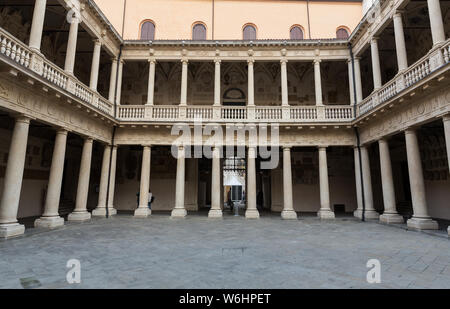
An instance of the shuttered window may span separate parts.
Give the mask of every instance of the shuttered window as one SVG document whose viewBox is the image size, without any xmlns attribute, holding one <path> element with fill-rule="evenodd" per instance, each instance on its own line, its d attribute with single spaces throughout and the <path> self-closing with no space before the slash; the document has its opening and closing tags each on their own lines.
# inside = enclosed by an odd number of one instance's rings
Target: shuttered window
<svg viewBox="0 0 450 309">
<path fill-rule="evenodd" d="M 243 39 L 246 40 L 256 40 L 256 31 L 255 27 L 251 25 L 248 25 L 244 27 L 243 32 Z"/>
<path fill-rule="evenodd" d="M 303 38 L 303 32 L 301 28 L 297 26 L 295 26 L 291 28 L 290 33 L 290 39 L 293 40 L 302 40 Z"/>
<path fill-rule="evenodd" d="M 337 30 L 336 34 L 336 38 L 339 39 L 347 39 L 349 38 L 349 34 L 347 30 L 343 28 L 341 28 Z"/>
<path fill-rule="evenodd" d="M 197 24 L 195 24 L 192 31 L 192 39 L 195 40 L 206 40 L 206 28 L 203 24 L 199 23 Z"/>
<path fill-rule="evenodd" d="M 142 40 L 146 40 L 151 41 L 149 40 L 154 40 L 155 34 L 155 26 L 152 22 L 148 21 L 147 21 L 143 23 L 141 27 L 141 35 L 140 39 Z"/>
</svg>

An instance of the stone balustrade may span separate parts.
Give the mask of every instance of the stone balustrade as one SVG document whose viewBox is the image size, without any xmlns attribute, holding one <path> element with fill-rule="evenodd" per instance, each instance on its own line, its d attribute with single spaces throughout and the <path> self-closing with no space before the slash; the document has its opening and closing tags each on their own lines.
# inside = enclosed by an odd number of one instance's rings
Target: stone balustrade
<svg viewBox="0 0 450 309">
<path fill-rule="evenodd" d="M 432 50 L 426 55 L 410 66 L 404 72 L 400 72 L 397 76 L 367 97 L 357 106 L 357 117 L 362 116 L 374 109 L 378 106 L 388 101 L 401 92 L 413 86 L 437 70 L 447 65 L 450 61 L 450 38 L 442 46 Z"/>
<path fill-rule="evenodd" d="M 102 97 L 98 92 L 94 91 L 82 83 L 72 75 L 67 73 L 56 65 L 48 60 L 41 54 L 33 50 L 2 28 L 0 28 L 0 60 L 13 61 L 20 69 L 29 70 L 40 76 L 46 81 L 57 88 L 68 92 L 84 103 L 108 115 L 113 116 L 113 103 Z"/>
<path fill-rule="evenodd" d="M 118 107 L 118 119 L 122 121 L 151 121 L 158 122 L 162 121 L 167 122 L 193 121 L 200 120 L 204 122 L 282 122 L 348 122 L 354 120 L 353 111 L 353 107 L 349 105 L 323 106 L 290 106 L 286 107 L 258 106 L 246 106 L 242 107 L 232 106 L 170 106 L 156 105 L 152 106 L 146 105 L 123 105 Z"/>
</svg>

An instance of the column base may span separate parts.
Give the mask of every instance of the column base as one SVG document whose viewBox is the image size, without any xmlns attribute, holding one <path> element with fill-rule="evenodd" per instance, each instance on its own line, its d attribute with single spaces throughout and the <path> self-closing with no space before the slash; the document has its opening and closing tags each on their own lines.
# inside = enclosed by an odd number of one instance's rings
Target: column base
<svg viewBox="0 0 450 309">
<path fill-rule="evenodd" d="M 208 214 L 208 217 L 211 218 L 223 218 L 223 214 L 221 209 L 211 209 Z"/>
<path fill-rule="evenodd" d="M 150 214 L 151 216 L 151 210 L 147 207 L 142 207 L 135 209 L 134 216 L 136 218 L 147 218 Z"/>
<path fill-rule="evenodd" d="M 378 220 L 380 216 L 379 213 L 374 210 L 366 210 L 365 213 L 365 219 L 368 220 Z M 354 217 L 356 217 L 360 219 L 362 219 L 362 210 L 356 210 L 354 213 Z"/>
<path fill-rule="evenodd" d="M 253 210 L 246 210 L 245 214 L 245 218 L 248 219 L 259 219 L 260 217 L 259 211 L 255 209 Z"/>
<path fill-rule="evenodd" d="M 317 214 L 320 219 L 335 219 L 335 213 L 329 209 L 323 209 L 319 210 L 318 214 Z"/>
<path fill-rule="evenodd" d="M 380 216 L 380 222 L 388 224 L 400 224 L 404 223 L 404 218 L 397 213 L 385 213 Z"/>
<path fill-rule="evenodd" d="M 172 210 L 171 215 L 172 218 L 183 218 L 187 216 L 187 210 L 183 208 L 176 208 Z"/>
<path fill-rule="evenodd" d="M 106 217 L 106 208 L 104 207 L 99 208 L 99 207 L 92 211 L 92 216 L 97 217 Z M 111 216 L 117 215 L 117 210 L 114 208 L 108 208 L 108 215 Z"/>
<path fill-rule="evenodd" d="M 91 213 L 87 212 L 74 212 L 68 215 L 68 221 L 82 222 L 87 221 L 91 219 Z"/>
<path fill-rule="evenodd" d="M 8 224 L 0 225 L 0 238 L 1 238 L 5 239 L 19 236 L 24 234 L 25 232 L 25 226 L 17 223 L 12 223 L 14 224 Z"/>
<path fill-rule="evenodd" d="M 439 227 L 437 222 L 433 220 L 430 218 L 417 218 L 413 217 L 407 221 L 407 227 L 416 230 L 438 230 Z"/>
<path fill-rule="evenodd" d="M 44 228 L 53 229 L 62 226 L 64 226 L 64 218 L 58 217 L 60 216 L 56 216 L 54 217 L 42 217 L 40 218 L 35 220 L 34 224 L 35 228 Z"/>
<path fill-rule="evenodd" d="M 281 218 L 285 220 L 297 220 L 298 218 L 297 213 L 295 211 L 291 210 L 283 210 L 281 213 Z"/>
</svg>

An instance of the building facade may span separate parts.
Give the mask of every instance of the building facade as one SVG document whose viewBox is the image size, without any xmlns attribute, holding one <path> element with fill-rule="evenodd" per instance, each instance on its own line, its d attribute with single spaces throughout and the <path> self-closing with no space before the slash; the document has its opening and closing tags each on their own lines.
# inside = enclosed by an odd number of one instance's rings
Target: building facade
<svg viewBox="0 0 450 309">
<path fill-rule="evenodd" d="M 190 211 L 216 218 L 223 216 L 233 182 L 228 180 L 234 174 L 241 184 L 246 218 L 255 219 L 268 212 L 280 213 L 283 219 L 296 219 L 306 213 L 316 213 L 321 219 L 331 219 L 341 213 L 350 213 L 359 218 L 407 225 L 414 230 L 446 228 L 450 217 L 449 153 L 450 149 L 449 30 L 449 2 L 436 0 L 420 1 L 397 0 L 372 2 L 344 1 L 231 1 L 129 0 L 125 1 L 19 0 L 12 4 L 0 5 L 0 100 L 0 236 L 5 238 L 24 234 L 27 220 L 41 228 L 56 228 L 68 221 L 85 221 L 94 216 L 109 216 L 121 211 L 137 217 L 149 217 L 152 211 L 165 211 L 173 217 L 185 217 Z M 149 191 L 156 198 L 148 209 Z"/>
</svg>

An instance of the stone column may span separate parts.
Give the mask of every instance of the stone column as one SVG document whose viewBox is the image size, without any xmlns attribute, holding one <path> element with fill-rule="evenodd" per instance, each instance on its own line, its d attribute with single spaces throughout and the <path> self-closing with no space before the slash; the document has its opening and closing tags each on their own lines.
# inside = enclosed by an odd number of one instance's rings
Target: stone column
<svg viewBox="0 0 450 309">
<path fill-rule="evenodd" d="M 214 59 L 215 67 L 215 74 L 214 93 L 214 106 L 220 106 L 221 104 L 221 60 L 217 59 L 215 61 Z"/>
<path fill-rule="evenodd" d="M 283 210 L 281 214 L 282 219 L 297 219 L 297 214 L 294 210 L 293 203 L 292 174 L 291 163 L 291 147 L 283 147 L 283 199 L 284 203 Z"/>
<path fill-rule="evenodd" d="M 117 94 L 116 101 L 117 105 L 120 105 L 121 103 L 121 93 L 123 85 L 122 82 L 123 73 L 123 69 L 124 61 L 122 60 L 120 60 L 119 65 L 117 83 Z"/>
<path fill-rule="evenodd" d="M 247 198 L 247 209 L 245 215 L 246 219 L 257 219 L 260 217 L 257 209 L 256 194 L 256 161 L 255 163 L 256 155 L 256 147 L 251 145 L 248 149 L 247 176 L 247 190 L 246 194 Z"/>
<path fill-rule="evenodd" d="M 359 152 L 358 147 L 354 147 L 354 153 L 355 173 L 356 194 L 357 198 L 357 210 L 354 211 L 354 216 L 360 218 L 361 218 L 363 209 L 362 197 L 361 178 L 360 169 L 360 165 Z"/>
<path fill-rule="evenodd" d="M 134 214 L 135 217 L 147 217 L 151 214 L 151 210 L 148 207 L 149 194 L 150 186 L 150 179 L 151 157 L 151 146 L 144 146 L 143 149 L 142 163 L 141 172 L 140 191 L 139 200 L 139 205 Z"/>
<path fill-rule="evenodd" d="M 155 70 L 156 62 L 154 59 L 150 59 L 149 62 L 149 73 L 148 90 L 147 105 L 153 105 L 154 103 L 154 97 L 155 77 Z"/>
<path fill-rule="evenodd" d="M 363 175 L 363 192 L 365 204 L 365 211 L 364 215 L 365 219 L 369 220 L 374 219 L 379 219 L 379 214 L 374 210 L 373 195 L 371 177 L 370 163 L 368 150 L 366 146 L 361 146 L 361 164 Z M 362 211 L 360 215 L 362 218 Z"/>
<path fill-rule="evenodd" d="M 395 11 L 397 12 L 393 15 L 394 31 L 395 37 L 396 49 L 398 68 L 399 72 L 400 72 L 408 68 L 407 54 L 405 41 L 403 25 L 402 18 L 402 12 L 400 11 Z"/>
<path fill-rule="evenodd" d="M 29 43 L 29 47 L 34 50 L 40 52 L 41 43 L 42 39 L 43 28 L 45 16 L 46 6 L 46 0 L 35 0 L 35 3 L 31 28 Z"/>
<path fill-rule="evenodd" d="M 287 61 L 288 60 L 284 59 L 280 61 L 281 63 L 281 81 L 282 101 L 282 106 L 289 106 L 288 91 L 288 84 L 287 65 Z"/>
<path fill-rule="evenodd" d="M 97 208 L 92 211 L 92 216 L 105 217 L 106 215 L 106 205 L 108 186 L 109 168 L 111 156 L 111 145 L 105 145 L 104 149 L 102 162 L 101 175 L 99 189 L 99 195 L 98 204 Z M 108 212 L 109 215 L 115 215 L 116 213 L 115 209 L 113 209 Z"/>
<path fill-rule="evenodd" d="M 433 44 L 434 45 L 441 43 L 445 41 L 445 34 L 443 22 L 441 9 L 439 0 L 427 0 L 430 22 L 432 36 Z"/>
<path fill-rule="evenodd" d="M 347 60 L 348 67 L 349 83 L 350 102 L 350 105 L 354 105 L 355 103 L 354 85 L 353 78 L 353 64 L 350 58 L 349 60 Z"/>
<path fill-rule="evenodd" d="M 0 238 L 7 238 L 20 235 L 24 233 L 25 229 L 23 225 L 18 224 L 17 217 L 21 192 L 27 145 L 28 134 L 30 119 L 22 116 L 16 119 L 11 141 L 10 145 L 7 165 L 3 184 L 3 188 L 0 205 Z"/>
<path fill-rule="evenodd" d="M 381 72 L 379 56 L 378 43 L 378 38 L 374 36 L 371 40 L 371 54 L 372 64 L 373 76 L 374 90 L 380 89 L 382 85 L 381 76 Z"/>
<path fill-rule="evenodd" d="M 379 142 L 380 166 L 381 172 L 382 186 L 384 206 L 384 213 L 380 217 L 380 221 L 386 223 L 390 224 L 395 223 L 404 223 L 403 217 L 398 214 L 396 207 L 395 191 L 392 173 L 392 169 L 390 155 L 389 145 L 386 139 L 380 139 Z"/>
<path fill-rule="evenodd" d="M 322 219 L 334 219 L 335 215 L 331 208 L 330 204 L 329 181 L 327 159 L 327 147 L 319 147 L 318 151 L 319 153 L 319 168 L 320 190 L 320 205 L 321 207 L 318 213 L 318 217 Z"/>
<path fill-rule="evenodd" d="M 70 25 L 68 40 L 67 45 L 67 49 L 65 61 L 65 70 L 68 74 L 72 74 L 73 76 L 75 61 L 77 44 L 77 40 L 79 21 L 77 17 L 73 17 L 73 21 Z"/>
<path fill-rule="evenodd" d="M 425 185 L 423 175 L 422 165 L 416 130 L 411 129 L 405 130 L 405 136 L 407 155 L 408 167 L 413 210 L 414 213 L 412 218 L 407 221 L 407 227 L 420 230 L 433 230 L 438 229 L 438 223 L 432 219 L 428 214 Z"/>
<path fill-rule="evenodd" d="M 34 223 L 35 227 L 54 228 L 64 225 L 64 219 L 59 216 L 59 209 L 61 190 L 64 167 L 65 156 L 67 136 L 68 132 L 63 129 L 59 129 L 56 134 L 49 179 L 44 212 L 41 218 L 36 220 Z"/>
<path fill-rule="evenodd" d="M 89 190 L 89 185 L 91 166 L 92 153 L 93 141 L 91 138 L 86 138 L 84 141 L 81 160 L 80 167 L 76 200 L 75 209 L 68 217 L 68 221 L 85 221 L 91 219 L 91 214 L 87 210 L 87 202 Z"/>
<path fill-rule="evenodd" d="M 108 203 L 108 207 L 109 215 L 113 215 L 117 214 L 117 210 L 114 207 L 115 187 L 116 170 L 117 162 L 117 146 L 113 146 L 112 149 L 111 167 L 110 178 L 109 186 Z"/>
<path fill-rule="evenodd" d="M 187 104 L 187 97 L 188 77 L 188 60 L 184 59 L 180 62 L 182 62 L 182 72 L 181 85 L 181 89 L 180 106 L 186 106 Z"/>
<path fill-rule="evenodd" d="M 179 146 L 178 149 L 177 170 L 176 175 L 176 188 L 175 207 L 172 211 L 171 216 L 175 218 L 179 217 L 183 218 L 187 216 L 187 212 L 185 208 L 185 202 L 184 204 L 185 198 L 185 150 L 184 146 Z"/>
<path fill-rule="evenodd" d="M 221 176 L 222 178 L 221 172 L 220 161 L 221 163 L 220 156 L 220 148 L 215 146 L 213 150 L 212 167 L 212 172 L 211 195 L 211 209 L 209 212 L 208 217 L 213 218 L 222 218 L 221 199 L 224 199 L 221 195 Z"/>
<path fill-rule="evenodd" d="M 355 81 L 357 97 L 357 103 L 358 103 L 362 102 L 363 98 L 362 85 L 361 77 L 360 62 L 360 58 L 356 57 L 354 58 L 355 76 Z"/>
<path fill-rule="evenodd" d="M 99 39 L 95 39 L 97 40 L 94 40 L 94 49 L 93 53 L 91 69 L 90 82 L 90 88 L 95 91 L 97 91 L 98 81 L 99 72 L 100 60 L 102 43 Z"/>
<path fill-rule="evenodd" d="M 115 93 L 117 74 L 117 68 L 118 62 L 117 58 L 112 58 L 111 61 L 112 61 L 110 79 L 109 94 L 108 98 L 110 102 L 114 102 Z"/>
<path fill-rule="evenodd" d="M 317 59 L 315 59 L 314 62 L 314 67 L 315 87 L 315 92 L 316 102 L 316 106 L 323 106 L 322 89 L 321 79 L 321 75 L 320 64 L 321 60 Z"/>
<path fill-rule="evenodd" d="M 248 61 L 247 59 L 248 65 L 248 101 L 247 105 L 250 106 L 255 106 L 254 97 L 254 61 L 253 59 L 249 59 Z"/>
<path fill-rule="evenodd" d="M 443 116 L 444 135 L 445 135 L 446 146 L 448 163 L 449 169 L 450 167 L 450 114 Z"/>
</svg>

